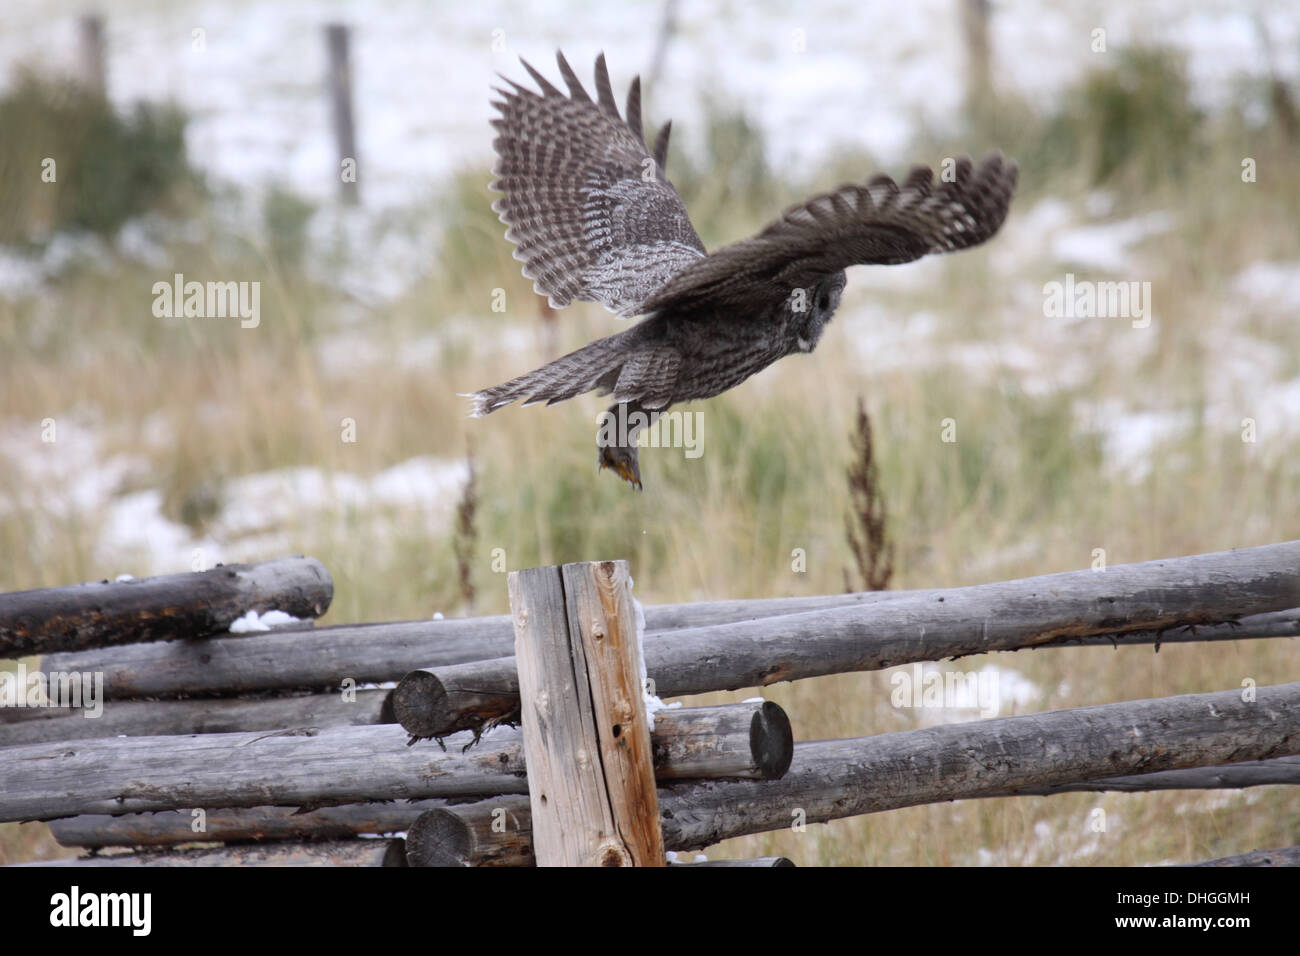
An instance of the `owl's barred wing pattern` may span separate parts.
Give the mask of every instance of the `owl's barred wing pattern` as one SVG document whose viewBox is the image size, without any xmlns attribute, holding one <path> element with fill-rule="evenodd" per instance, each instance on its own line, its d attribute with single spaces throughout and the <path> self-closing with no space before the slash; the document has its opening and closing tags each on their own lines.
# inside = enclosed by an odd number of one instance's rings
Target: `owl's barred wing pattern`
<svg viewBox="0 0 1300 956">
<path fill-rule="evenodd" d="M 632 351 L 622 367 L 613 389 L 614 402 L 639 402 L 642 407 L 649 409 L 664 408 L 673 402 L 682 355 L 675 349 L 670 347 L 647 347 Z"/>
<path fill-rule="evenodd" d="M 641 311 L 709 311 L 727 307 L 754 308 L 769 300 L 785 298 L 793 289 L 810 287 L 823 278 L 854 264 L 901 264 L 930 254 L 956 251 L 978 245 L 993 236 L 1004 222 L 1017 179 L 1017 166 L 995 152 L 975 167 L 967 156 L 955 161 L 952 180 L 935 183 L 931 169 L 916 166 L 901 186 L 882 174 L 863 184 L 847 184 L 791 208 L 758 235 L 722 248 L 685 269 L 641 305 Z"/>
<path fill-rule="evenodd" d="M 505 237 L 516 243 L 515 257 L 524 263 L 523 273 L 556 309 L 576 300 L 598 301 L 619 315 L 637 314 L 641 303 L 685 267 L 704 258 L 704 247 L 690 222 L 681 199 L 664 174 L 670 125 L 665 125 L 656 139 L 653 156 L 647 148 L 642 130 L 639 78 L 634 79 L 628 93 L 625 120 L 618 112 L 603 54 L 595 62 L 596 101 L 592 100 L 561 53 L 556 58 L 570 95 L 566 96 L 527 62 L 520 60 L 542 92 L 538 93 L 507 80 L 512 90 L 495 90 L 502 98 L 492 103 L 497 110 L 493 190 L 506 193 L 492 207 L 508 227 Z"/>
</svg>

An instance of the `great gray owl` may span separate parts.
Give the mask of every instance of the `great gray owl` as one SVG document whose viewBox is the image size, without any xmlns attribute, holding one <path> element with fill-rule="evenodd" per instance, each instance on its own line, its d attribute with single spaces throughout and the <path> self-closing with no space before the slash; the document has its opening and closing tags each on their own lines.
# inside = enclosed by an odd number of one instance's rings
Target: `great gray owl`
<svg viewBox="0 0 1300 956">
<path fill-rule="evenodd" d="M 595 62 L 596 101 L 592 100 L 561 53 L 557 64 L 570 94 L 566 96 L 523 60 L 540 94 L 506 79 L 511 91 L 498 89 L 493 190 L 506 193 L 493 204 L 527 276 L 555 309 L 577 300 L 598 301 L 619 316 L 646 315 L 640 322 L 509 381 L 472 394 L 474 416 L 485 415 L 513 401 L 556 403 L 593 390 L 615 397 L 606 419 L 628 427 L 600 428 L 597 463 L 641 488 L 636 433 L 674 403 L 714 396 L 733 387 L 787 354 L 813 351 L 837 307 L 850 264 L 902 264 L 923 256 L 973 247 L 993 236 L 1004 220 L 1016 182 L 1017 166 L 994 153 L 976 166 L 963 156 L 936 183 L 930 169 L 916 166 L 901 185 L 881 174 L 862 185 L 851 183 L 792 207 L 757 235 L 707 254 L 664 170 L 671 123 L 665 124 L 648 151 L 642 129 L 639 76 L 632 81 L 623 118 L 616 104 L 603 54 Z"/>
</svg>

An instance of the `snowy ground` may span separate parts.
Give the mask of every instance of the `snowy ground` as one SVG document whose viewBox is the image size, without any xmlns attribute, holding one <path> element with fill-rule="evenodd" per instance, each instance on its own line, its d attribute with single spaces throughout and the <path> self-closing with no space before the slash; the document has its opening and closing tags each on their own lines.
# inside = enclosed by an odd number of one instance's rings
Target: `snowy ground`
<svg viewBox="0 0 1300 956">
<path fill-rule="evenodd" d="M 189 141 L 194 160 L 215 175 L 246 187 L 280 179 L 309 196 L 332 196 L 338 177 L 322 80 L 326 69 L 321 25 L 335 20 L 354 26 L 353 71 L 364 201 L 377 206 L 399 207 L 414 193 L 459 168 L 481 162 L 486 177 L 489 152 L 489 91 L 499 71 L 518 78 L 520 54 L 555 79 L 554 50 L 560 46 L 585 80 L 596 53 L 604 49 L 619 97 L 634 73 L 648 74 L 664 5 L 660 1 L 617 4 L 564 0 L 524 5 L 501 0 L 467 3 L 391 0 L 379 7 L 364 0 L 205 3 L 200 0 L 118 0 L 105 5 L 110 96 L 123 106 L 137 99 L 173 98 L 195 114 Z M 675 134 L 690 148 L 700 127 L 701 91 L 745 106 L 765 130 L 779 172 L 816 162 L 846 145 L 870 150 L 892 164 L 911 161 L 903 151 L 919 125 L 944 125 L 960 107 L 963 89 L 958 0 L 920 0 L 905 4 L 875 0 L 819 0 L 798 4 L 685 0 L 678 4 L 679 29 L 657 82 L 645 91 L 649 118 L 675 117 Z M 1108 49 L 1156 41 L 1187 51 L 1195 97 L 1212 106 L 1238 72 L 1260 75 L 1266 64 L 1253 18 L 1267 22 L 1277 71 L 1286 78 L 1300 77 L 1300 6 L 1255 0 L 1056 2 L 1049 0 L 1012 0 L 994 5 L 993 42 L 999 84 L 1042 104 L 1104 55 L 1092 51 L 1093 29 L 1105 28 Z M 9 0 L 0 11 L 0 85 L 25 63 L 73 69 L 82 0 Z"/>
<path fill-rule="evenodd" d="M 221 487 L 218 512 L 201 536 L 164 514 L 163 492 L 156 488 L 132 489 L 148 482 L 150 465 L 143 456 L 106 454 L 103 437 L 112 431 L 91 416 L 81 421 L 66 416 L 58 420 L 57 442 L 45 444 L 34 436 L 31 423 L 15 421 L 0 425 L 0 470 L 8 477 L 7 486 L 0 486 L 0 514 L 20 510 L 28 515 L 30 532 L 37 540 L 55 540 L 71 523 L 92 528 L 95 564 L 137 577 L 211 567 L 220 562 L 260 560 L 298 550 L 292 530 L 305 522 L 340 521 L 350 509 L 365 509 L 372 521 L 391 519 L 395 526 L 411 527 L 413 522 L 439 535 L 449 526 L 452 508 L 468 475 L 465 462 L 422 456 L 403 461 L 369 477 L 304 466 L 242 475 Z M 165 441 L 167 436 L 154 434 L 154 441 Z"/>
</svg>

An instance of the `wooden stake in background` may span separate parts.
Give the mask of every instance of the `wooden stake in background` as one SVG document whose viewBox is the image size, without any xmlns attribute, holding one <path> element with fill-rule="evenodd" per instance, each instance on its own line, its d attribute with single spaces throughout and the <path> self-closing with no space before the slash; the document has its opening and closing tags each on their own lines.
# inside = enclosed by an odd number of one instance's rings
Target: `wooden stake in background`
<svg viewBox="0 0 1300 956">
<path fill-rule="evenodd" d="M 340 186 L 342 200 L 348 204 L 356 204 L 359 199 L 359 186 L 355 175 L 357 160 L 352 90 L 352 80 L 349 51 L 350 35 L 347 25 L 332 23 L 325 27 L 328 55 L 328 81 L 332 116 L 340 164 Z M 349 161 L 353 164 L 350 177 L 342 177 L 342 165 Z"/>
<path fill-rule="evenodd" d="M 509 580 L 522 706 L 522 729 L 528 774 L 534 848 L 538 865 L 663 866 L 666 862 L 660 827 L 649 730 L 640 683 L 635 616 L 626 561 L 581 563 L 511 572 Z"/>
</svg>

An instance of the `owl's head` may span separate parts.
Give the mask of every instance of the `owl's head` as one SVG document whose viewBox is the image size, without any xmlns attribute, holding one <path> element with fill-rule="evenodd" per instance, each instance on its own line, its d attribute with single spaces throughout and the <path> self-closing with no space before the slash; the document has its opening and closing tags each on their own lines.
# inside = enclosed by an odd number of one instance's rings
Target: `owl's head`
<svg viewBox="0 0 1300 956">
<path fill-rule="evenodd" d="M 822 279 L 818 284 L 806 289 L 795 289 L 788 300 L 789 316 L 788 352 L 812 352 L 838 306 L 846 281 L 845 271 L 840 271 Z"/>
</svg>

